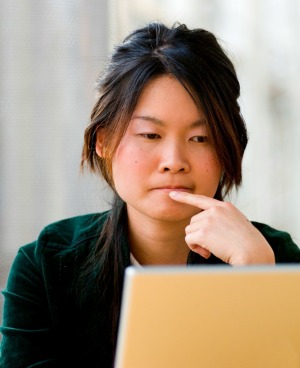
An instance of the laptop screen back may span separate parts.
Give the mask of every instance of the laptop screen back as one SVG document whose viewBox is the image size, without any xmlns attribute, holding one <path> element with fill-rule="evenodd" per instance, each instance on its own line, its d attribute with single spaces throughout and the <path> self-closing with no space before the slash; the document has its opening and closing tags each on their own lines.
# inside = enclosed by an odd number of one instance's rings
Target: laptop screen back
<svg viewBox="0 0 300 368">
<path fill-rule="evenodd" d="M 126 271 L 116 357 L 116 368 L 215 368 L 300 367 L 300 267 L 293 266 L 249 267 L 210 266 L 206 267 L 150 267 L 129 267 Z"/>
</svg>

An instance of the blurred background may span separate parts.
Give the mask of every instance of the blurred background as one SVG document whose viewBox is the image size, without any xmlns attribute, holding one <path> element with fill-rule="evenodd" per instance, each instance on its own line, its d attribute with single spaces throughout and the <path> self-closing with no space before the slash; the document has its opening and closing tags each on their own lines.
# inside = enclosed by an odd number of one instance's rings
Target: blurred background
<svg viewBox="0 0 300 368">
<path fill-rule="evenodd" d="M 94 83 L 115 43 L 120 42 L 125 35 L 133 29 L 153 20 L 159 20 L 171 25 L 175 22 L 185 23 L 191 28 L 200 27 L 214 32 L 235 64 L 241 84 L 240 104 L 248 126 L 250 139 L 244 162 L 244 181 L 239 193 L 231 198 L 250 219 L 267 223 L 277 228 L 290 232 L 296 243 L 300 244 L 300 169 L 299 165 L 300 149 L 300 117 L 299 98 L 300 72 L 300 2 L 295 0 L 63 0 L 0 0 L 0 188 L 0 289 L 4 288 L 11 263 L 19 247 L 35 239 L 43 227 L 49 223 L 63 218 L 107 209 L 109 205 L 109 196 L 106 188 L 99 178 L 87 173 L 81 175 L 79 167 L 83 135 L 95 98 Z M 4 299 L 0 296 L 0 317 Z"/>
</svg>

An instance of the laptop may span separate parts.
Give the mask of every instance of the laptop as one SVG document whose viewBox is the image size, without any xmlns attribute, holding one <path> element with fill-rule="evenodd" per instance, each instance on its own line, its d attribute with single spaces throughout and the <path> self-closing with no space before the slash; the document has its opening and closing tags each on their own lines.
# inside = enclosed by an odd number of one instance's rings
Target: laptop
<svg viewBox="0 0 300 368">
<path fill-rule="evenodd" d="M 226 266 L 192 266 L 188 267 L 172 266 L 157 266 L 137 267 L 131 266 L 126 269 L 116 353 L 115 368 L 256 368 L 300 368 L 300 266 L 258 266 L 232 267 Z"/>
</svg>

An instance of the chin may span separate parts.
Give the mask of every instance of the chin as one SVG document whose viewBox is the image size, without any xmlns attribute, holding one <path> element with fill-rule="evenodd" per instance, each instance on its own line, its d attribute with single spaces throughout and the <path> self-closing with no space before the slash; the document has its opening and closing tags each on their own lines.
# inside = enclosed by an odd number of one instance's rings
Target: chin
<svg viewBox="0 0 300 368">
<path fill-rule="evenodd" d="M 187 211 L 175 209 L 174 208 L 160 209 L 160 211 L 157 207 L 155 211 L 150 213 L 149 216 L 150 217 L 156 220 L 161 221 L 175 222 L 190 221 L 191 217 L 198 213 L 197 211 L 190 211 L 192 210 Z"/>
</svg>

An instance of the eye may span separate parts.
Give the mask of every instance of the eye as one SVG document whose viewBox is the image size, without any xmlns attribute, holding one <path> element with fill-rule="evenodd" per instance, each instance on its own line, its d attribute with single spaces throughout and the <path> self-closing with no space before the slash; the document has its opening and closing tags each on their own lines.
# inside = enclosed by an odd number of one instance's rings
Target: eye
<svg viewBox="0 0 300 368">
<path fill-rule="evenodd" d="M 155 133 L 144 133 L 146 134 L 141 134 L 141 136 L 149 140 L 155 140 L 160 138 L 160 135 Z"/>
<path fill-rule="evenodd" d="M 193 136 L 195 137 L 191 137 L 190 140 L 194 142 L 201 143 L 206 143 L 208 141 L 208 137 L 206 136 Z"/>
</svg>

